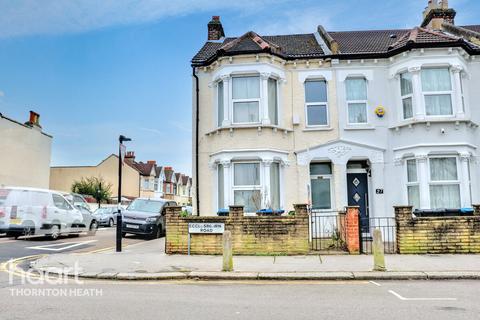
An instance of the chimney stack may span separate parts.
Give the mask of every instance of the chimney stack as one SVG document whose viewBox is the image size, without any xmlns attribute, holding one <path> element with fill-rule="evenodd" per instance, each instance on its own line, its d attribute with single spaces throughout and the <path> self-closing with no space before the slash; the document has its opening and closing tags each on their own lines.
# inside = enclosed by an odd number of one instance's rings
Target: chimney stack
<svg viewBox="0 0 480 320">
<path fill-rule="evenodd" d="M 29 117 L 29 121 L 25 123 L 27 124 L 27 125 L 41 129 L 40 120 L 39 122 L 40 115 L 37 113 L 33 111 L 30 111 Z"/>
<path fill-rule="evenodd" d="M 148 160 L 147 163 L 148 164 L 156 165 L 156 161 L 154 160 Z"/>
<path fill-rule="evenodd" d="M 134 163 L 135 159 L 135 155 L 134 151 L 127 151 L 125 157 L 124 161 L 129 163 L 132 164 Z"/>
<path fill-rule="evenodd" d="M 428 5 L 423 13 L 423 21 L 421 27 L 437 30 L 442 30 L 442 23 L 446 22 L 453 25 L 456 14 L 455 10 L 449 7 L 448 0 L 440 0 L 442 1 L 434 0 L 429 0 Z"/>
<path fill-rule="evenodd" d="M 208 40 L 211 41 L 216 41 L 220 40 L 225 37 L 223 27 L 220 21 L 220 16 L 212 16 L 212 20 L 208 23 Z"/>
</svg>

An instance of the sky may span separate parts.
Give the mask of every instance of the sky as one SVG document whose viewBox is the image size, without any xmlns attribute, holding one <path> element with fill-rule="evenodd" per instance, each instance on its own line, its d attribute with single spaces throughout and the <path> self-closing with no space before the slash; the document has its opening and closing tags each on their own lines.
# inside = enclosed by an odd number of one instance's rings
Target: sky
<svg viewBox="0 0 480 320">
<path fill-rule="evenodd" d="M 173 166 L 175 170 L 189 174 L 192 170 L 192 116 L 192 86 L 190 60 L 207 39 L 207 24 L 213 15 L 220 15 L 226 36 L 238 36 L 251 30 L 263 35 L 315 32 L 317 25 L 321 24 L 331 31 L 403 28 L 409 28 L 420 24 L 422 12 L 428 0 L 344 0 L 340 1 L 324 0 L 244 0 L 240 1 L 200 0 L 36 0 L 0 0 L 0 113 L 19 121 L 27 121 L 30 109 L 38 112 L 45 132 L 53 135 L 52 154 L 52 165 L 95 165 L 112 153 L 117 153 L 119 133 L 132 138 L 127 147 L 135 152 L 138 161 L 156 160 L 159 165 Z M 450 4 L 457 12 L 456 25 L 479 24 L 480 0 L 450 0 Z"/>
</svg>

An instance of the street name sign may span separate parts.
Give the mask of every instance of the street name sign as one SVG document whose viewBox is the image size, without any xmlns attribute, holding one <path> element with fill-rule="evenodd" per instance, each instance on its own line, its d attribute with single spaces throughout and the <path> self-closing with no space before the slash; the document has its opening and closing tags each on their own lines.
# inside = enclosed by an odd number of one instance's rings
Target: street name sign
<svg viewBox="0 0 480 320">
<path fill-rule="evenodd" d="M 189 223 L 188 228 L 188 232 L 191 234 L 223 234 L 225 229 L 224 227 L 224 223 Z"/>
</svg>

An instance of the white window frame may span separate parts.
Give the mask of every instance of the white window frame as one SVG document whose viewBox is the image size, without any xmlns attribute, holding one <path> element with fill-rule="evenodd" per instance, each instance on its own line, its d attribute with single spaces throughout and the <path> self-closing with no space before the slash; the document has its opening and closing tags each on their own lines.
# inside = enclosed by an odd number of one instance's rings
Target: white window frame
<svg viewBox="0 0 480 320">
<path fill-rule="evenodd" d="M 428 157 L 427 167 L 428 187 L 428 194 L 429 192 L 428 198 L 430 201 L 429 205 L 432 210 L 431 201 L 430 186 L 435 185 L 458 185 L 459 189 L 460 203 L 460 207 L 462 203 L 462 189 L 461 182 L 462 176 L 461 167 L 459 161 L 459 157 L 455 155 L 433 155 Z M 430 160 L 436 158 L 454 158 L 455 160 L 456 166 L 457 180 L 432 180 L 431 175 Z"/>
<path fill-rule="evenodd" d="M 315 175 L 310 173 L 309 178 L 310 176 L 310 201 L 312 205 L 312 210 L 313 210 L 317 212 L 330 212 L 335 209 L 334 208 L 335 205 L 334 200 L 334 193 L 333 172 L 333 163 L 329 162 L 316 161 L 309 163 L 309 172 L 310 170 L 310 166 L 311 164 L 320 163 L 330 164 L 331 172 L 333 173 L 329 174 L 325 174 Z M 313 199 L 312 182 L 311 184 L 312 179 L 317 179 L 320 177 L 323 179 L 328 179 L 330 183 L 330 208 L 322 209 L 317 209 L 313 208 Z"/>
<path fill-rule="evenodd" d="M 262 83 L 261 78 L 259 74 L 242 74 L 240 75 L 232 75 L 231 78 L 230 93 L 231 101 L 230 105 L 231 123 L 234 125 L 252 125 L 261 124 L 262 117 L 261 102 L 265 95 L 262 91 Z M 259 81 L 259 98 L 243 99 L 233 99 L 233 88 L 234 87 L 233 83 L 235 78 L 245 78 L 247 77 L 258 77 Z M 258 122 L 235 122 L 235 118 L 234 109 L 235 103 L 241 103 L 244 102 L 258 102 Z"/>
<path fill-rule="evenodd" d="M 415 116 L 415 110 L 414 91 L 415 89 L 413 85 L 413 76 L 410 72 L 406 71 L 399 73 L 399 85 L 401 100 L 401 119 L 404 121 L 412 120 Z M 401 84 L 402 79 L 402 75 L 406 75 L 404 74 L 410 74 L 411 79 L 412 91 L 410 94 L 402 95 L 402 82 Z M 412 116 L 408 118 L 405 117 L 403 101 L 410 98 L 412 102 Z"/>
<path fill-rule="evenodd" d="M 329 98 L 328 91 L 328 82 L 326 79 L 322 78 L 310 78 L 305 80 L 304 85 L 305 107 L 304 105 L 305 119 L 305 127 L 308 128 L 323 128 L 328 127 L 330 126 L 329 115 L 329 106 L 328 102 Z M 306 83 L 309 82 L 314 82 L 317 81 L 321 81 L 325 82 L 326 88 L 326 93 L 327 101 L 325 102 L 306 102 Z M 308 115 L 308 107 L 311 106 L 325 106 L 326 110 L 326 118 L 327 122 L 326 124 L 318 125 L 311 125 L 309 124 Z"/>
<path fill-rule="evenodd" d="M 414 186 L 418 187 L 419 193 L 419 208 L 415 208 L 420 210 L 420 205 L 422 194 L 421 195 L 422 189 L 421 191 L 420 181 L 419 168 L 417 159 L 413 158 L 408 158 L 406 159 L 405 160 L 405 166 L 406 186 L 407 202 L 410 203 L 409 199 L 408 188 L 409 187 L 414 187 Z M 413 161 L 415 162 L 416 176 L 416 181 L 409 181 L 408 178 L 408 161 Z"/>
<path fill-rule="evenodd" d="M 271 126 L 279 126 L 281 122 L 280 118 L 280 87 L 279 83 L 281 80 L 277 77 L 270 75 L 267 81 L 270 79 L 275 80 L 276 84 L 276 108 L 277 124 L 273 123 L 273 119 L 270 119 L 270 116 L 269 111 L 268 113 L 267 111 Z M 268 91 L 268 83 L 267 86 L 267 93 L 262 98 L 262 92 L 260 91 L 261 100 L 263 98 L 267 99 L 266 100 L 266 104 L 267 110 L 268 111 L 270 101 L 268 99 L 269 96 Z M 262 85 L 261 80 L 260 78 L 260 86 Z"/>
<path fill-rule="evenodd" d="M 225 103 L 229 103 L 225 101 L 225 96 L 224 92 L 226 88 L 225 87 L 225 82 L 221 79 L 215 83 L 215 103 L 216 107 L 215 120 L 216 127 L 219 128 L 223 126 L 223 122 L 225 118 Z M 222 109 L 223 117 L 219 123 L 220 110 L 219 99 L 220 98 L 219 91 L 219 84 L 222 83 L 223 88 L 222 93 L 223 95 L 222 99 L 223 103 Z"/>
<path fill-rule="evenodd" d="M 421 68 L 420 75 L 420 88 L 424 105 L 425 118 L 430 118 L 453 118 L 456 116 L 454 96 L 454 91 L 453 76 L 450 68 L 445 66 L 434 67 L 430 67 L 426 66 Z M 427 69 L 447 69 L 449 74 L 451 90 L 445 91 L 424 91 L 423 86 L 422 71 Z M 441 95 L 449 95 L 450 97 L 451 109 L 452 113 L 443 115 L 428 115 L 427 108 L 426 100 L 426 96 L 438 96 Z"/>
<path fill-rule="evenodd" d="M 263 171 L 262 173 L 263 168 L 261 160 L 252 160 L 250 161 L 246 160 L 244 161 L 232 161 L 231 165 L 232 169 L 230 173 L 230 182 L 231 180 L 230 188 L 231 196 L 230 198 L 232 203 L 234 203 L 235 195 L 235 191 L 260 191 L 260 209 L 264 208 L 264 194 L 263 190 L 265 185 L 263 179 Z M 259 168 L 259 185 L 247 185 L 235 186 L 235 164 L 247 164 L 249 163 L 258 164 Z M 245 212 L 248 213 L 255 213 L 253 212 Z"/>
<path fill-rule="evenodd" d="M 362 76 L 347 76 L 344 82 L 345 90 L 345 95 L 347 114 L 347 124 L 350 126 L 365 126 L 369 124 L 370 122 L 368 108 L 368 98 L 369 94 L 368 85 L 368 81 L 366 77 Z M 362 79 L 365 81 L 366 87 L 366 100 L 348 100 L 347 83 L 349 79 Z M 354 123 L 350 122 L 350 118 L 349 116 L 350 112 L 349 107 L 350 104 L 361 104 L 359 103 L 364 103 L 365 105 L 366 117 L 366 122 L 360 122 Z"/>
</svg>

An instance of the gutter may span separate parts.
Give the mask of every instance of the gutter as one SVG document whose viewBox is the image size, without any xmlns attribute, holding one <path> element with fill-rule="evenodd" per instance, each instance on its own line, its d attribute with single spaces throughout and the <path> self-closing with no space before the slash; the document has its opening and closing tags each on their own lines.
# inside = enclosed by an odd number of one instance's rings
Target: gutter
<svg viewBox="0 0 480 320">
<path fill-rule="evenodd" d="M 195 179 L 196 183 L 195 186 L 196 194 L 196 198 L 197 216 L 200 216 L 200 208 L 199 185 L 199 79 L 196 73 L 196 67 L 192 65 L 192 75 L 195 79 L 195 109 L 196 107 L 195 121 L 196 125 L 195 126 Z"/>
</svg>

